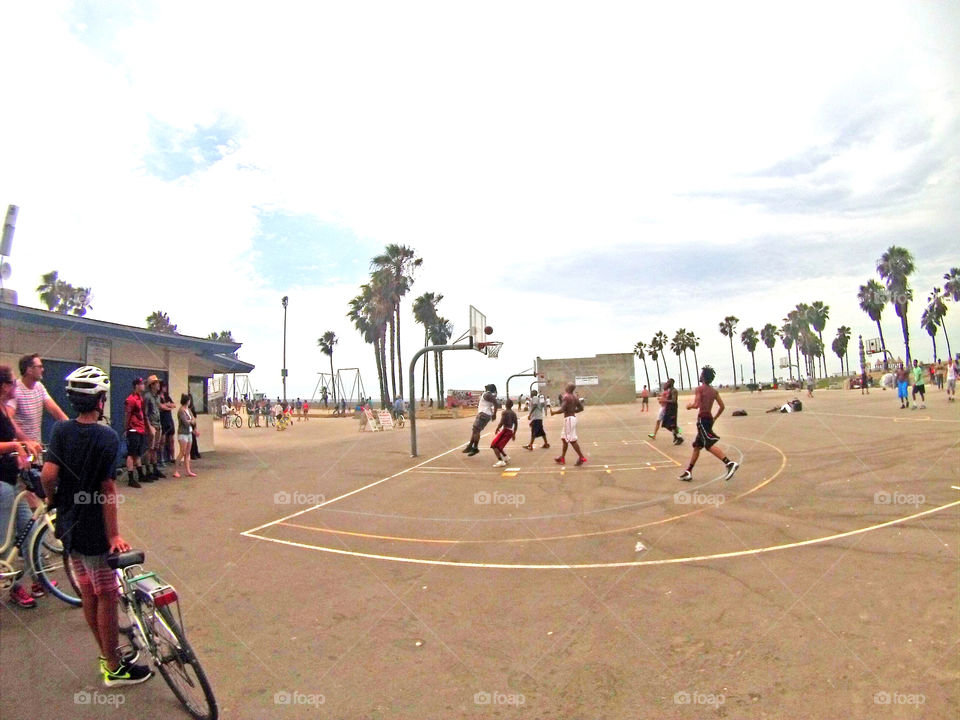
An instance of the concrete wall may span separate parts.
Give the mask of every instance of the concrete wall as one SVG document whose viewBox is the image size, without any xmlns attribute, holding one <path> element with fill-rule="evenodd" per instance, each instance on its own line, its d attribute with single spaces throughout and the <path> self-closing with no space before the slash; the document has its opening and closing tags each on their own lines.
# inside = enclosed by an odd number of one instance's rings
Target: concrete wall
<svg viewBox="0 0 960 720">
<path fill-rule="evenodd" d="M 541 392 L 555 402 L 567 383 L 574 382 L 577 377 L 596 378 L 598 384 L 578 384 L 577 394 L 587 400 L 588 404 L 612 404 L 633 403 L 636 398 L 634 355 L 630 353 L 613 353 L 581 358 L 551 359 L 537 358 L 537 372 L 543 374 L 546 384 L 540 386 Z M 523 384 L 525 396 L 530 384 Z"/>
</svg>

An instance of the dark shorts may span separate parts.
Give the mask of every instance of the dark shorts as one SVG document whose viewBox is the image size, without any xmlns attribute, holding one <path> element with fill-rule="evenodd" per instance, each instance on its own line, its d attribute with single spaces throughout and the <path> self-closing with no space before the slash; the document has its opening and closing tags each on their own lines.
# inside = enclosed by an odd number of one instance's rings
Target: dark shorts
<svg viewBox="0 0 960 720">
<path fill-rule="evenodd" d="M 664 408 L 664 417 L 662 421 L 662 427 L 669 430 L 675 430 L 677 427 L 677 422 L 678 404 L 668 403 Z"/>
<path fill-rule="evenodd" d="M 920 392 L 922 393 L 925 392 L 925 384 L 915 384 L 913 387 L 913 393 Z"/>
<path fill-rule="evenodd" d="M 543 428 L 543 423 L 542 419 L 535 419 L 531 421 L 531 430 L 533 438 L 542 437 L 546 438 L 546 434 Z"/>
<path fill-rule="evenodd" d="M 485 427 L 492 420 L 491 416 L 484 413 L 478 413 L 474 421 L 472 428 L 473 432 L 482 432 Z"/>
<path fill-rule="evenodd" d="M 144 438 L 145 438 L 144 434 L 132 431 L 128 431 L 125 436 L 127 447 L 127 456 L 130 457 L 138 458 L 143 454 Z"/>
<path fill-rule="evenodd" d="M 707 417 L 698 417 L 697 424 L 697 436 L 691 445 L 696 448 L 705 448 L 710 449 L 720 438 L 713 433 L 713 417 L 705 416 Z"/>
</svg>

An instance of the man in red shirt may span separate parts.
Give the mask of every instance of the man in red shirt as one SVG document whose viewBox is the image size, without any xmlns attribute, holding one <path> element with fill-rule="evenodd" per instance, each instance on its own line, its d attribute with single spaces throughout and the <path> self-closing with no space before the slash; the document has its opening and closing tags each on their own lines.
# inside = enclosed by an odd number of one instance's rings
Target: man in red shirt
<svg viewBox="0 0 960 720">
<path fill-rule="evenodd" d="M 144 448 L 146 429 L 143 396 L 145 384 L 143 378 L 136 378 L 133 382 L 133 390 L 124 402 L 124 428 L 127 447 L 126 465 L 129 486 L 133 488 L 141 488 L 140 481 L 153 482 L 153 479 L 145 476 L 141 463 L 141 456 Z M 136 469 L 136 477 L 133 469 Z"/>
</svg>

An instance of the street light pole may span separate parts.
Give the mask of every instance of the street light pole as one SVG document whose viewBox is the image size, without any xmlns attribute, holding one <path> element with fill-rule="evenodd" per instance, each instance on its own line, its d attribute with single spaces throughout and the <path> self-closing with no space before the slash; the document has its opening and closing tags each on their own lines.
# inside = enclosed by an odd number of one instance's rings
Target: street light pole
<svg viewBox="0 0 960 720">
<path fill-rule="evenodd" d="M 282 299 L 282 304 L 284 311 L 283 340 L 283 366 L 282 370 L 283 400 L 285 404 L 287 402 L 286 385 L 287 374 L 286 359 L 286 338 L 287 318 L 288 296 L 284 296 Z"/>
</svg>

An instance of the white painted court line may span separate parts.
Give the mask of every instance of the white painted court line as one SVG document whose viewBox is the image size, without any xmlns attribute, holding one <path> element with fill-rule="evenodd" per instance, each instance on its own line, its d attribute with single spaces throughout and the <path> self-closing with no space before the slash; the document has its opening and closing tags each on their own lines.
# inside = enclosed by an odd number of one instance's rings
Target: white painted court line
<svg viewBox="0 0 960 720">
<path fill-rule="evenodd" d="M 463 448 L 463 444 L 459 444 L 448 450 L 418 464 L 353 490 L 310 507 L 242 532 L 240 534 L 244 536 L 252 536 L 250 534 L 314 510 L 327 506 L 345 498 L 359 493 L 382 483 L 408 473 L 450 453 Z M 490 434 L 486 432 L 482 437 Z"/>
<path fill-rule="evenodd" d="M 578 569 L 600 569 L 639 566 L 667 565 L 682 564 L 749 556 L 824 543 L 839 539 L 869 532 L 909 521 L 960 505 L 960 500 L 948 504 L 876 525 L 814 539 L 754 549 L 690 557 L 672 558 L 656 560 L 576 564 L 507 564 L 445 561 L 384 555 L 324 547 L 250 534 L 248 531 L 242 534 L 259 540 L 321 552 L 412 564 L 489 569 L 563 570 Z"/>
</svg>

